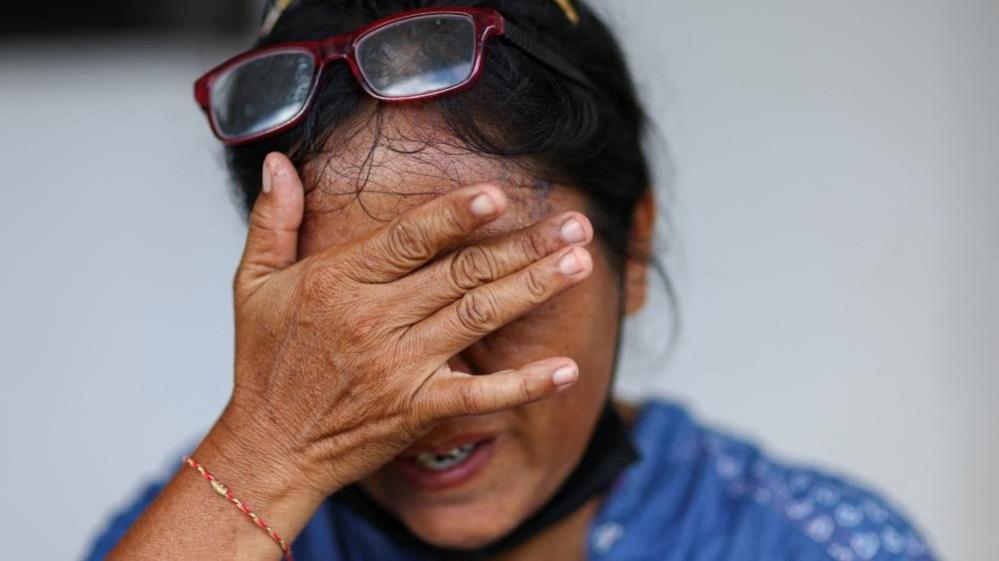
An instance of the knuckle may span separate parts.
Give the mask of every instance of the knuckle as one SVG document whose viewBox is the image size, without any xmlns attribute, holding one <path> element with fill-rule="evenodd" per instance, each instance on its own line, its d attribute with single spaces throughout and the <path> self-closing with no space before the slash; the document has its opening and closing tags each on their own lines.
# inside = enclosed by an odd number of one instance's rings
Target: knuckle
<svg viewBox="0 0 999 561">
<path fill-rule="evenodd" d="M 465 290 L 469 290 L 487 281 L 494 279 L 498 276 L 498 266 L 494 257 L 489 251 L 477 246 L 470 246 L 458 251 L 451 263 L 450 272 L 452 280 L 456 286 Z"/>
<path fill-rule="evenodd" d="M 521 376 L 519 382 L 519 395 L 523 403 L 528 403 L 536 400 L 538 396 L 528 376 Z"/>
<path fill-rule="evenodd" d="M 400 432 L 408 437 L 407 440 L 415 440 L 419 435 L 424 433 L 431 429 L 433 425 L 438 419 L 439 415 L 431 411 L 424 405 L 417 403 L 410 404 L 410 414 L 403 416 L 400 420 Z"/>
<path fill-rule="evenodd" d="M 412 421 L 416 427 L 429 425 L 440 422 L 455 414 L 460 404 L 460 397 L 452 392 L 444 391 L 440 392 L 428 391 L 422 389 L 414 393 L 410 401 L 410 409 Z"/>
<path fill-rule="evenodd" d="M 389 253 L 393 256 L 402 260 L 409 261 L 424 259 L 430 257 L 431 251 L 427 237 L 420 227 L 407 220 L 397 220 L 389 229 L 386 239 Z"/>
<path fill-rule="evenodd" d="M 479 393 L 475 387 L 471 385 L 467 385 L 459 393 L 460 405 L 462 413 L 471 414 L 477 413 L 481 409 L 480 404 Z"/>
<path fill-rule="evenodd" d="M 548 247 L 547 238 L 541 232 L 532 230 L 520 237 L 521 250 L 526 257 L 532 261 L 542 258 L 548 254 Z"/>
<path fill-rule="evenodd" d="M 376 265 L 374 255 L 367 252 L 355 252 L 346 252 L 337 262 L 339 271 L 339 276 L 345 279 L 361 285 L 371 283 L 370 272 Z"/>
<path fill-rule="evenodd" d="M 463 232 L 466 228 L 463 216 L 453 203 L 444 206 L 438 214 L 441 225 L 446 231 L 456 233 Z"/>
<path fill-rule="evenodd" d="M 456 311 L 458 321 L 468 330 L 476 333 L 488 331 L 498 317 L 497 306 L 494 298 L 487 291 L 473 291 L 465 294 L 459 302 Z"/>
<path fill-rule="evenodd" d="M 329 266 L 318 266 L 314 265 L 306 268 L 300 281 L 302 294 L 306 304 L 311 305 L 330 302 L 332 296 L 335 291 L 335 284 L 336 274 Z"/>
<path fill-rule="evenodd" d="M 535 268 L 531 268 L 526 271 L 524 278 L 524 283 L 525 289 L 533 303 L 539 303 L 545 301 L 550 295 L 549 283 L 546 277 L 542 272 Z"/>
<path fill-rule="evenodd" d="M 262 201 L 258 199 L 257 203 L 252 208 L 249 215 L 248 220 L 250 227 L 262 229 L 266 230 L 271 229 L 271 222 L 272 210 L 269 205 L 261 204 Z"/>
</svg>

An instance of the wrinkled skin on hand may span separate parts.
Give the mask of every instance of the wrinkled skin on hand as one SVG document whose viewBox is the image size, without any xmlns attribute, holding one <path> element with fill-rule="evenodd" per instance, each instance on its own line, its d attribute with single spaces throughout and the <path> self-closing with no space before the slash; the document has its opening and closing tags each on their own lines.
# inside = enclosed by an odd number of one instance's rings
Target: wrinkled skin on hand
<svg viewBox="0 0 999 561">
<path fill-rule="evenodd" d="M 302 168 L 303 186 L 287 158 L 272 153 L 264 164 L 278 173 L 254 210 L 246 254 L 236 280 L 237 334 L 237 378 L 231 415 L 261 435 L 295 436 L 280 446 L 286 481 L 304 480 L 323 497 L 354 480 L 425 541 L 446 547 L 475 547 L 497 539 L 518 525 L 555 493 L 582 455 L 609 390 L 622 311 L 633 312 L 644 304 L 647 254 L 655 217 L 651 196 L 636 209 L 631 232 L 633 258 L 615 266 L 587 218 L 592 200 L 570 187 L 534 181 L 505 162 L 448 149 L 435 151 L 423 143 L 369 151 L 380 142 L 362 133 Z M 408 484 L 393 460 L 415 449 L 435 448 L 455 436 L 471 433 L 495 436 L 495 451 L 476 478 L 453 489 L 430 492 Z M 570 545 L 581 546 L 592 504 L 551 539 L 563 554 L 573 556 Z M 412 120 L 392 118 L 395 139 L 421 138 L 427 130 L 421 113 Z M 469 212 L 472 199 L 484 192 L 493 198 L 497 213 L 476 218 Z M 560 261 L 571 253 L 579 261 L 578 273 L 558 273 Z M 365 176 L 366 191 L 357 192 L 359 176 Z M 551 377 L 561 370 L 561 386 Z"/>
<path fill-rule="evenodd" d="M 493 238 L 451 252 L 447 250 L 506 211 L 508 203 L 502 190 L 489 184 L 461 188 L 412 209 L 365 236 L 296 261 L 305 192 L 294 168 L 284 156 L 271 154 L 265 164 L 265 190 L 253 209 L 245 253 L 234 283 L 236 314 L 236 382 L 231 407 L 265 433 L 283 435 L 298 475 L 321 492 L 331 492 L 374 471 L 443 420 L 462 416 L 486 414 L 523 405 L 552 395 L 576 381 L 579 369 L 570 358 L 554 356 L 480 377 L 450 369 L 447 360 L 476 341 L 589 276 L 593 260 L 583 247 L 593 236 L 584 216 L 574 213 L 524 232 Z M 558 229 L 572 218 L 573 245 L 558 237 Z"/>
</svg>

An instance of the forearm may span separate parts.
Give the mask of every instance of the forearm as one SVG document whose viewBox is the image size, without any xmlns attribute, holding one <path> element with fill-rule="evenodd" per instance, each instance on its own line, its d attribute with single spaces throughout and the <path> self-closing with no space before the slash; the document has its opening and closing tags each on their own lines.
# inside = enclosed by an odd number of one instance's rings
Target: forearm
<svg viewBox="0 0 999 561">
<path fill-rule="evenodd" d="M 136 522 L 109 556 L 108 560 L 215 559 L 237 559 L 249 561 L 276 561 L 283 555 L 279 546 L 232 503 L 217 494 L 201 475 L 178 459 L 178 471 L 157 498 Z M 325 497 L 310 487 L 289 468 L 280 448 L 262 438 L 254 437 L 250 431 L 239 431 L 227 410 L 191 456 L 205 467 L 290 544 L 312 516 Z"/>
</svg>

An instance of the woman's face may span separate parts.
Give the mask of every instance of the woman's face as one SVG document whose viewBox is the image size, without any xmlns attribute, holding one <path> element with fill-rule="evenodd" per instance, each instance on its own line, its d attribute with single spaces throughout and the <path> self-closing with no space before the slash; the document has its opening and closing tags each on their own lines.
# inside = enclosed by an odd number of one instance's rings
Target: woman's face
<svg viewBox="0 0 999 561">
<path fill-rule="evenodd" d="M 595 269 L 587 280 L 472 345 L 449 362 L 453 369 L 481 375 L 517 367 L 551 356 L 570 356 L 580 367 L 580 379 L 572 388 L 551 398 L 516 409 L 482 416 L 455 418 L 442 423 L 396 459 L 360 482 L 365 491 L 425 541 L 444 547 L 471 548 L 491 542 L 513 529 L 553 495 L 581 458 L 608 392 L 620 319 L 619 274 L 611 268 L 599 240 L 589 246 Z M 415 205 L 463 185 L 487 181 L 499 184 L 511 202 L 506 213 L 483 230 L 477 239 L 513 231 L 570 210 L 586 213 L 585 198 L 568 188 L 534 182 L 515 172 L 511 164 L 446 148 L 438 149 L 405 141 L 385 139 L 371 152 L 371 136 L 361 133 L 348 146 L 315 159 L 303 173 L 308 187 L 301 251 L 303 257 L 361 236 Z"/>
</svg>

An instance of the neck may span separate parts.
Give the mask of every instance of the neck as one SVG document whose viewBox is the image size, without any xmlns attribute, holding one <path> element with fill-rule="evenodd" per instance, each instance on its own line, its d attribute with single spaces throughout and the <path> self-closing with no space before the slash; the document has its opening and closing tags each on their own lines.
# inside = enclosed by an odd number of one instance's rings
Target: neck
<svg viewBox="0 0 999 561">
<path fill-rule="evenodd" d="M 586 543 L 590 526 L 599 508 L 603 497 L 595 497 L 571 514 L 519 546 L 493 557 L 488 561 L 583 561 L 586 557 Z"/>
</svg>

